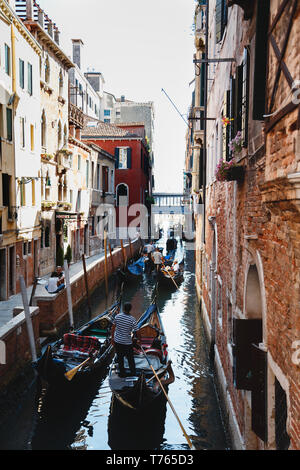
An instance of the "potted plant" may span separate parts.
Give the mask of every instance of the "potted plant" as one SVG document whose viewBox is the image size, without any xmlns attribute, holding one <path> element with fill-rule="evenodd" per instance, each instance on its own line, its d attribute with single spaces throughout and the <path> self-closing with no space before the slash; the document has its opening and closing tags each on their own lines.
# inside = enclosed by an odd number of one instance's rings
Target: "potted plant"
<svg viewBox="0 0 300 470">
<path fill-rule="evenodd" d="M 59 266 L 63 266 L 64 264 L 64 253 L 63 248 L 59 245 L 57 246 L 56 255 L 56 265 Z"/>
<path fill-rule="evenodd" d="M 233 159 L 229 161 L 224 161 L 221 158 L 217 166 L 215 174 L 217 181 L 221 182 L 226 181 L 242 181 L 244 177 L 244 168 L 242 165 L 238 165 L 235 161 L 234 159 Z"/>
</svg>

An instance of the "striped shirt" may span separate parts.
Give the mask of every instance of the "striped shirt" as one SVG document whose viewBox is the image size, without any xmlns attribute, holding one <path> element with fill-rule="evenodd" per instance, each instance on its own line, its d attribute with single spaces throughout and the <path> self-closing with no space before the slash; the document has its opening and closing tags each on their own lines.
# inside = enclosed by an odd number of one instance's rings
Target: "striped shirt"
<svg viewBox="0 0 300 470">
<path fill-rule="evenodd" d="M 131 315 L 123 313 L 119 313 L 115 318 L 114 323 L 116 327 L 114 335 L 114 342 L 121 344 L 128 345 L 132 344 L 131 332 L 137 327 L 137 322 L 135 318 Z"/>
</svg>

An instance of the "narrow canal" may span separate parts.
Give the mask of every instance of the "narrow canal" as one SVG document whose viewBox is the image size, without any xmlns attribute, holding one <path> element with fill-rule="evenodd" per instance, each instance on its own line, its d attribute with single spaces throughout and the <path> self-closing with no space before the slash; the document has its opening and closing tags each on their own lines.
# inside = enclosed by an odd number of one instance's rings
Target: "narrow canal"
<svg viewBox="0 0 300 470">
<path fill-rule="evenodd" d="M 59 390 L 48 390 L 37 383 L 33 386 L 27 401 L 19 413 L 19 419 L 13 423 L 8 434 L 0 438 L 0 449 L 60 450 L 139 450 L 146 449 L 171 450 L 188 449 L 187 442 L 168 403 L 159 403 L 142 414 L 125 408 L 112 398 L 108 383 L 108 367 L 95 381 L 84 389 L 72 390 L 62 396 Z M 169 397 L 187 433 L 190 437 L 196 449 L 216 450 L 229 448 L 221 416 L 219 404 L 215 389 L 213 372 L 208 356 L 205 338 L 197 303 L 194 284 L 194 251 L 188 251 L 179 244 L 176 257 L 180 260 L 184 257 L 185 261 L 184 280 L 178 289 L 167 290 L 159 289 L 157 301 L 166 332 L 172 364 L 176 379 L 169 387 Z M 123 299 L 132 303 L 133 313 L 138 318 L 151 301 L 155 284 L 153 278 L 146 278 L 137 285 L 125 286 Z M 94 293 L 92 301 L 93 316 L 104 310 L 109 303 L 102 295 L 103 288 Z M 158 244 L 165 247 L 163 238 Z"/>
</svg>

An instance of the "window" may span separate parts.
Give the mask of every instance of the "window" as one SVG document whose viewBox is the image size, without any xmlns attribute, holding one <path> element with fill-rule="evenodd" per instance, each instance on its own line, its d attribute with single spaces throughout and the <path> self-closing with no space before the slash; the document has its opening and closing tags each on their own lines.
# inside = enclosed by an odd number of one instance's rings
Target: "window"
<svg viewBox="0 0 300 470">
<path fill-rule="evenodd" d="M 89 185 L 89 162 L 87 159 L 86 164 L 86 186 L 88 189 Z"/>
<path fill-rule="evenodd" d="M 32 206 L 35 206 L 36 205 L 35 190 L 35 182 L 34 178 L 31 182 L 32 198 Z"/>
<path fill-rule="evenodd" d="M 104 192 L 108 192 L 108 167 L 104 166 L 102 166 L 102 188 Z"/>
<path fill-rule="evenodd" d="M 46 118 L 45 111 L 43 111 L 41 118 L 41 143 L 42 147 L 46 148 Z"/>
<path fill-rule="evenodd" d="M 243 143 L 244 146 L 247 146 L 248 142 L 248 125 L 249 103 L 249 74 L 250 58 L 248 48 L 244 48 L 244 55 L 242 67 L 243 67 L 243 74 L 242 91 L 241 114 L 241 127 Z"/>
<path fill-rule="evenodd" d="M 30 127 L 30 140 L 31 138 L 30 143 L 31 151 L 34 151 L 35 144 L 34 139 L 34 125 L 31 124 Z"/>
<path fill-rule="evenodd" d="M 12 124 L 12 109 L 8 108 L 6 108 L 6 112 L 7 130 L 7 140 L 11 142 L 13 137 L 12 133 L 13 129 Z"/>
<path fill-rule="evenodd" d="M 30 240 L 27 245 L 27 254 L 31 254 L 32 252 L 32 243 Z"/>
<path fill-rule="evenodd" d="M 78 171 L 80 171 L 81 167 L 81 155 L 78 154 Z"/>
<path fill-rule="evenodd" d="M 50 80 L 50 66 L 49 57 L 47 56 L 45 63 L 45 81 L 48 83 Z"/>
<path fill-rule="evenodd" d="M 45 247 L 50 247 L 50 229 L 48 225 L 47 225 L 45 229 Z"/>
<path fill-rule="evenodd" d="M 127 185 L 123 184 L 119 184 L 117 188 L 117 206 L 128 206 L 128 189 Z"/>
<path fill-rule="evenodd" d="M 24 61 L 21 59 L 19 59 L 19 82 L 20 88 L 24 89 L 25 83 L 25 76 L 24 78 L 25 70 Z"/>
<path fill-rule="evenodd" d="M 23 179 L 20 182 L 20 203 L 23 208 L 26 204 L 26 187 L 24 182 Z"/>
<path fill-rule="evenodd" d="M 64 83 L 62 70 L 60 70 L 59 77 L 59 95 L 62 96 L 63 94 L 63 87 Z"/>
<path fill-rule="evenodd" d="M 70 190 L 70 204 L 73 204 L 73 190 Z"/>
<path fill-rule="evenodd" d="M 21 148 L 25 148 L 25 118 L 21 117 L 20 118 L 20 144 Z"/>
<path fill-rule="evenodd" d="M 111 111 L 109 109 L 105 109 L 104 112 L 104 116 L 110 116 L 111 115 Z"/>
<path fill-rule="evenodd" d="M 104 118 L 104 122 L 106 123 L 110 123 L 111 122 L 110 119 Z"/>
<path fill-rule="evenodd" d="M 76 207 L 76 212 L 80 212 L 81 208 L 81 190 L 78 190 L 77 198 Z"/>
<path fill-rule="evenodd" d="M 28 253 L 28 246 L 27 242 L 23 242 L 23 257 L 26 257 Z"/>
<path fill-rule="evenodd" d="M 119 169 L 130 169 L 131 167 L 131 148 L 120 147 L 115 149 L 116 164 L 116 168 Z"/>
<path fill-rule="evenodd" d="M 100 164 L 97 164 L 97 172 L 96 179 L 97 177 L 96 182 L 96 189 L 100 190 Z"/>
<path fill-rule="evenodd" d="M 10 192 L 11 176 L 7 174 L 3 173 L 2 174 L 2 205 L 9 208 L 10 206 Z"/>
<path fill-rule="evenodd" d="M 28 92 L 31 96 L 33 93 L 33 79 L 32 70 L 32 66 L 29 62 L 28 64 Z"/>
<path fill-rule="evenodd" d="M 10 52 L 10 48 L 6 43 L 5 45 L 5 71 L 9 76 L 10 74 L 11 65 Z"/>
<path fill-rule="evenodd" d="M 58 142 L 57 140 L 58 148 L 59 149 L 61 148 L 62 140 L 62 126 L 60 120 L 58 123 L 58 132 L 57 136 Z"/>
<path fill-rule="evenodd" d="M 227 22 L 227 0 L 216 0 L 216 43 L 218 43 L 222 40 L 225 29 Z"/>
</svg>

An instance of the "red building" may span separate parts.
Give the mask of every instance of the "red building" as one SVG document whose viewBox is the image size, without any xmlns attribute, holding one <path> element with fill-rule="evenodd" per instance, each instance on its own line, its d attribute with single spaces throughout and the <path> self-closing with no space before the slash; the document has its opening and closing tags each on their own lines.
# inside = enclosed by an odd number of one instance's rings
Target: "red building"
<svg viewBox="0 0 300 470">
<path fill-rule="evenodd" d="M 85 126 L 82 133 L 82 140 L 88 143 L 94 143 L 116 157 L 115 185 L 116 220 L 117 234 L 122 234 L 120 238 L 127 238 L 126 234 L 127 228 L 135 225 L 140 228 L 142 237 L 150 227 L 151 214 L 152 176 L 152 168 L 149 156 L 149 148 L 145 136 L 145 125 L 141 123 L 118 124 L 118 126 L 101 122 L 90 118 L 86 118 Z M 141 211 L 135 206 L 137 204 L 145 206 Z M 139 217 L 140 222 L 136 221 Z"/>
</svg>

